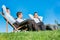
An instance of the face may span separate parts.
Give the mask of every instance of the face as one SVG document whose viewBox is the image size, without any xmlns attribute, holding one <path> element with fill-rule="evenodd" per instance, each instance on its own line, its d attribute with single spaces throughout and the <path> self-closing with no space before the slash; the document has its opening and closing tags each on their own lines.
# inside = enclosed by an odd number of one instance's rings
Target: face
<svg viewBox="0 0 60 40">
<path fill-rule="evenodd" d="M 7 13 L 10 14 L 10 10 L 8 9 L 6 9 Z"/>
<path fill-rule="evenodd" d="M 19 16 L 19 18 L 22 18 L 23 14 L 22 16 L 22 12 Z"/>
<path fill-rule="evenodd" d="M 38 14 L 36 12 L 34 15 L 35 18 L 38 18 Z"/>
</svg>

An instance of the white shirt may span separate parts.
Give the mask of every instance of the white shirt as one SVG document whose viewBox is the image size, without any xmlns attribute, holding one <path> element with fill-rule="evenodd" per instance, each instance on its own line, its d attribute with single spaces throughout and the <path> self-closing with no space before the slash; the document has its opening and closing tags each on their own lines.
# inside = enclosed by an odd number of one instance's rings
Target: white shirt
<svg viewBox="0 0 60 40">
<path fill-rule="evenodd" d="M 6 8 L 4 4 L 2 7 L 4 15 L 6 18 L 7 20 L 8 18 L 8 21 L 12 24 L 16 22 L 16 21 L 10 14 L 6 12 Z"/>
<path fill-rule="evenodd" d="M 20 23 L 24 21 L 23 19 L 17 18 L 16 21 Z"/>
<path fill-rule="evenodd" d="M 33 15 L 29 14 L 29 16 L 32 20 L 34 20 L 36 23 L 38 23 L 43 20 L 42 19 L 44 18 L 42 16 L 38 16 L 38 18 L 34 18 Z M 38 19 L 38 18 L 40 18 Z M 39 20 L 39 19 L 41 19 Z"/>
</svg>

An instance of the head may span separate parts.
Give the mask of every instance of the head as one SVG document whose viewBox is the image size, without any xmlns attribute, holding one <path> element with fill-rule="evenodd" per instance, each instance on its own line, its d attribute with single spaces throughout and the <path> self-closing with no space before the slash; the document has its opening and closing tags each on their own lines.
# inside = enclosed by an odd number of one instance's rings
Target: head
<svg viewBox="0 0 60 40">
<path fill-rule="evenodd" d="M 10 12 L 9 8 L 6 8 L 6 11 L 9 15 L 10 13 Z"/>
<path fill-rule="evenodd" d="M 38 18 L 38 16 L 37 12 L 34 12 L 34 18 Z"/>
<path fill-rule="evenodd" d="M 17 12 L 17 16 L 18 18 L 22 18 L 22 12 Z"/>
</svg>

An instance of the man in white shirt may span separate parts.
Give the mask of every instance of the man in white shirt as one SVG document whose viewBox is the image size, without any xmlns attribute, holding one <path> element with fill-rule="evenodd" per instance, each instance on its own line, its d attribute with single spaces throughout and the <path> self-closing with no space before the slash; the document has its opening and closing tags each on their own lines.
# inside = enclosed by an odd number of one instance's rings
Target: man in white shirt
<svg viewBox="0 0 60 40">
<path fill-rule="evenodd" d="M 21 30 L 23 30 L 29 28 L 24 24 L 28 24 L 27 23 L 24 19 L 22 19 L 23 14 L 22 16 L 22 12 L 17 12 L 17 17 L 19 17 L 15 20 L 18 22 L 23 24 L 20 24 L 25 26 L 20 29 Z"/>
<path fill-rule="evenodd" d="M 10 10 L 9 9 L 5 7 L 5 5 L 2 6 L 3 13 L 6 18 L 7 19 L 8 19 L 11 24 L 15 23 L 16 21 L 10 14 Z"/>
<path fill-rule="evenodd" d="M 22 12 L 17 12 L 17 17 L 19 17 L 15 20 L 18 21 L 20 23 L 24 21 L 24 19 L 22 19 L 22 15 L 23 17 Z"/>
<path fill-rule="evenodd" d="M 45 30 L 46 28 L 44 25 L 43 21 L 42 23 L 43 17 L 42 16 L 38 16 L 37 12 L 34 12 L 34 16 L 30 14 L 29 15 L 30 18 L 35 21 L 35 22 L 40 28 L 40 30 Z"/>
</svg>

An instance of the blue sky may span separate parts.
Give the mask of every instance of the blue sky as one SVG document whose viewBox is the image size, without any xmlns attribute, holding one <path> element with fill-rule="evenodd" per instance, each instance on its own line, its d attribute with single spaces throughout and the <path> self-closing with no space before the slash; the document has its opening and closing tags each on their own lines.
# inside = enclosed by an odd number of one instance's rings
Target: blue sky
<svg viewBox="0 0 60 40">
<path fill-rule="evenodd" d="M 43 22 L 46 24 L 55 24 L 54 20 L 55 21 L 56 20 L 60 23 L 59 19 L 60 21 L 60 1 L 58 0 L 0 0 L 0 10 L 1 12 L 1 7 L 3 4 L 7 6 L 10 10 L 11 11 L 11 15 L 15 18 L 16 18 L 16 13 L 19 11 L 23 12 L 23 17 L 24 19 L 28 19 L 29 18 L 28 14 L 34 14 L 35 11 L 37 11 L 39 16 L 43 16 Z M 0 14 L 0 32 L 5 32 L 6 30 L 6 23 L 2 16 Z M 12 28 L 9 24 L 9 28 L 8 26 L 9 30 L 10 33 L 12 30 Z"/>
</svg>

